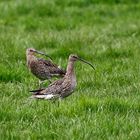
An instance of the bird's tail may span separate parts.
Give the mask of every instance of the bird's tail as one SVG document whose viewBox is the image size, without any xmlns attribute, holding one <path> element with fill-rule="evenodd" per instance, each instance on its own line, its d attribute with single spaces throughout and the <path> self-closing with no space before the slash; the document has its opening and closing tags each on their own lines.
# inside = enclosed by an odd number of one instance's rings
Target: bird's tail
<svg viewBox="0 0 140 140">
<path fill-rule="evenodd" d="M 62 70 L 62 68 L 60 73 L 62 77 L 64 77 L 66 73 L 66 70 Z"/>
<path fill-rule="evenodd" d="M 48 94 L 49 95 L 46 94 L 42 95 L 44 94 L 39 94 L 37 95 L 33 95 L 29 98 L 32 99 L 34 98 L 39 99 L 52 100 L 54 100 L 60 97 L 58 95 Z"/>
<path fill-rule="evenodd" d="M 66 70 L 62 69 L 59 65 L 58 67 L 59 71 L 61 76 L 63 77 L 66 73 Z"/>
<path fill-rule="evenodd" d="M 40 94 L 41 91 L 45 89 L 38 89 L 36 90 L 32 90 L 28 92 L 32 92 L 32 94 L 36 95 Z"/>
</svg>

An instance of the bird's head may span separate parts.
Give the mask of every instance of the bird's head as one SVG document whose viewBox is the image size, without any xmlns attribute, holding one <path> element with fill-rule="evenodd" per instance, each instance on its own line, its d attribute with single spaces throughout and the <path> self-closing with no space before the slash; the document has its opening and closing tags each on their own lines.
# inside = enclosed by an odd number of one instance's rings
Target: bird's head
<svg viewBox="0 0 140 140">
<path fill-rule="evenodd" d="M 74 54 L 71 54 L 69 57 L 69 61 L 70 61 L 74 62 L 78 60 L 85 63 L 89 65 L 94 69 L 95 69 L 93 65 L 89 62 L 81 58 Z"/>
<path fill-rule="evenodd" d="M 72 61 L 77 61 L 78 60 L 78 56 L 74 54 L 72 54 L 69 56 L 69 60 Z"/>
<path fill-rule="evenodd" d="M 33 48 L 28 48 L 26 51 L 26 55 L 34 55 L 36 53 L 47 56 L 48 57 L 52 60 L 52 58 L 48 55 L 42 52 L 38 51 Z"/>
<path fill-rule="evenodd" d="M 36 51 L 34 48 L 27 48 L 26 53 L 26 55 L 34 55 Z"/>
</svg>

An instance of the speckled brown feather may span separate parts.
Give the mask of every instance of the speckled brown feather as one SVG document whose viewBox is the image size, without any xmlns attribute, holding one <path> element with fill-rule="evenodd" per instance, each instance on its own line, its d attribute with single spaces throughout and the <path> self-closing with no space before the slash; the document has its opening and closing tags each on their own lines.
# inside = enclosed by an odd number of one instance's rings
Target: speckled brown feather
<svg viewBox="0 0 140 140">
<path fill-rule="evenodd" d="M 59 68 L 58 65 L 55 64 L 48 60 L 40 59 L 38 59 L 39 63 L 42 63 L 40 64 L 44 65 L 45 69 L 46 67 L 50 73 L 50 76 L 62 76 L 63 77 L 65 75 L 66 71 L 62 69 Z"/>
<path fill-rule="evenodd" d="M 51 62 L 53 61 L 41 59 L 35 57 L 34 54 L 30 54 L 30 51 L 29 53 L 27 49 L 27 63 L 28 67 L 33 74 L 38 78 L 41 80 L 44 80 L 49 79 L 53 77 L 63 77 L 65 75 L 66 71 L 59 68 L 58 65 L 57 65 L 53 63 Z"/>
<path fill-rule="evenodd" d="M 37 59 L 36 61 L 32 61 L 30 65 L 30 69 L 33 74 L 38 78 L 41 80 L 51 79 L 50 78 L 55 76 L 57 77 L 57 76 L 59 77 L 60 75 L 60 77 L 65 75 L 65 71 L 59 68 L 58 67 L 58 66 L 54 64 L 50 61 L 49 60 Z"/>
<path fill-rule="evenodd" d="M 58 80 L 56 81 L 47 88 L 44 90 L 38 91 L 34 93 L 33 97 L 36 97 L 36 95 L 52 95 L 56 96 L 60 98 L 64 98 L 68 96 L 73 93 L 75 86 L 73 89 L 71 86 L 71 80 L 65 80 L 65 78 L 64 78 L 60 80 Z"/>
</svg>

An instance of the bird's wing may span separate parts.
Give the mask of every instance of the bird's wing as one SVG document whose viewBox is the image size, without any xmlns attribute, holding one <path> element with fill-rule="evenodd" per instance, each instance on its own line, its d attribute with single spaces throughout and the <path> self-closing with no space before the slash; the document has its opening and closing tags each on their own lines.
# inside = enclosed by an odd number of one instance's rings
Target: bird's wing
<svg viewBox="0 0 140 140">
<path fill-rule="evenodd" d="M 53 82 L 53 83 L 48 86 L 49 88 L 50 86 L 50 88 L 54 86 L 58 86 L 62 85 L 62 84 L 64 80 L 64 78 L 57 80 Z"/>
<path fill-rule="evenodd" d="M 50 93 L 54 95 L 60 95 L 60 97 L 62 93 L 62 95 L 65 94 L 69 93 L 69 92 L 71 89 L 71 80 L 69 79 L 65 80 L 65 76 L 64 78 L 56 81 L 48 87 L 46 94 L 49 94 Z"/>
<path fill-rule="evenodd" d="M 37 95 L 44 95 L 55 94 L 59 94 L 59 93 L 61 90 L 62 84 L 64 80 L 64 77 L 63 79 L 57 80 L 55 81 L 51 84 L 45 89 L 33 90 L 29 92 L 32 92 L 32 94 Z"/>
<path fill-rule="evenodd" d="M 43 64 L 49 67 L 58 67 L 58 65 L 57 65 L 53 63 L 51 63 L 53 62 L 49 60 L 45 60 L 41 58 L 38 58 L 38 61 Z"/>
<path fill-rule="evenodd" d="M 52 75 L 56 74 L 57 76 L 57 74 L 60 75 L 65 75 L 66 71 L 60 68 L 59 67 L 58 65 L 51 62 L 50 60 L 38 59 L 38 61 L 44 65 L 46 68 L 47 66 L 47 68 Z"/>
<path fill-rule="evenodd" d="M 52 84 L 48 86 L 49 87 L 41 91 L 35 93 L 35 95 L 34 93 L 32 97 L 34 98 L 43 99 L 50 99 L 48 100 L 52 99 L 55 99 L 61 97 L 66 97 L 70 95 L 73 91 L 72 89 L 71 91 L 71 83 L 70 79 L 65 80 L 65 78 L 58 80 L 53 83 Z"/>
</svg>

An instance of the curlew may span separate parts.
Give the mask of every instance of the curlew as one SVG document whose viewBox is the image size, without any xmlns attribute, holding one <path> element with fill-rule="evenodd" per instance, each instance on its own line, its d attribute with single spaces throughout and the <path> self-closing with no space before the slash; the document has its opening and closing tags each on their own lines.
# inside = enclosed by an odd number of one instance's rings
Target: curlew
<svg viewBox="0 0 140 140">
<path fill-rule="evenodd" d="M 53 99 L 62 99 L 70 95 L 71 95 L 74 90 L 76 86 L 76 77 L 74 71 L 74 63 L 78 60 L 82 61 L 83 62 L 88 64 L 94 69 L 93 65 L 85 60 L 81 58 L 80 58 L 76 55 L 72 55 L 72 54 L 69 56 L 67 68 L 65 76 L 61 79 L 57 80 L 51 84 L 45 89 L 35 90 L 29 92 L 33 92 L 33 96 L 32 94 L 31 98 L 46 99 L 50 100 Z"/>
<path fill-rule="evenodd" d="M 48 80 L 50 82 L 51 82 L 50 79 L 53 77 L 63 77 L 65 75 L 66 71 L 61 69 L 60 67 L 59 69 L 59 66 L 53 63 L 51 63 L 53 62 L 49 60 L 45 60 L 41 58 L 37 58 L 35 55 L 35 53 L 41 54 L 46 56 L 50 58 L 50 57 L 42 52 L 36 50 L 32 48 L 28 48 L 26 51 L 26 53 L 27 65 L 30 70 L 32 73 L 33 74 L 39 79 L 39 85 L 41 85 L 41 84 L 44 80 Z"/>
</svg>

